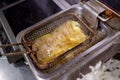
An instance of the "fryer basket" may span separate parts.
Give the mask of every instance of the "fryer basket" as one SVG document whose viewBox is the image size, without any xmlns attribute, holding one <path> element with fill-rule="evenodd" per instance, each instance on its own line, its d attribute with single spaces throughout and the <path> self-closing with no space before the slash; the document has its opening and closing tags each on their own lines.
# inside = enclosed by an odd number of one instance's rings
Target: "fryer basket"
<svg viewBox="0 0 120 80">
<path fill-rule="evenodd" d="M 93 45 L 98 42 L 104 38 L 105 38 L 105 34 L 103 33 L 101 29 L 95 30 L 89 27 L 88 27 L 86 23 L 84 23 L 84 21 L 78 17 L 79 16 L 73 13 L 66 13 L 66 14 L 55 17 L 55 18 L 44 23 L 26 32 L 25 33 L 22 37 L 22 41 L 25 42 L 33 42 L 38 38 L 46 34 L 51 32 L 56 28 L 60 26 L 62 24 L 66 22 L 71 20 L 76 21 L 81 25 L 80 27 L 89 37 L 89 39 L 88 39 L 84 42 L 81 44 L 80 44 L 72 49 L 68 51 L 64 54 L 58 57 L 46 67 L 45 68 L 41 68 L 44 66 L 42 65 L 40 65 L 37 60 L 36 57 L 36 53 L 32 53 L 30 54 L 31 58 L 36 66 L 37 66 L 37 68 L 44 72 L 48 72 L 47 73 L 56 69 L 57 68 L 58 68 L 64 64 L 68 62 L 72 59 L 76 57 L 80 53 L 91 47 Z M 31 47 L 30 47 L 26 45 L 24 45 L 27 50 L 28 48 L 28 51 L 31 51 L 32 50 Z M 42 70 L 43 69 L 45 70 Z"/>
</svg>

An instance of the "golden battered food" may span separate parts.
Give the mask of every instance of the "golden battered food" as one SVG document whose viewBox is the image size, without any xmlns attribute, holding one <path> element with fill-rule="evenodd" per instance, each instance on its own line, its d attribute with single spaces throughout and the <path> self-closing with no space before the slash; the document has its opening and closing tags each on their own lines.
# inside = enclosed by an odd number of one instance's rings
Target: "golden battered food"
<svg viewBox="0 0 120 80">
<path fill-rule="evenodd" d="M 63 54 L 74 47 L 83 42 L 87 39 L 88 39 L 88 36 L 82 31 L 78 22 L 74 21 L 68 21 L 57 28 L 52 32 L 48 34 L 44 35 L 37 39 L 32 47 L 33 51 L 34 50 L 37 48 L 36 54 L 38 62 L 43 65 L 49 64 L 51 62 L 56 58 L 61 55 Z"/>
</svg>

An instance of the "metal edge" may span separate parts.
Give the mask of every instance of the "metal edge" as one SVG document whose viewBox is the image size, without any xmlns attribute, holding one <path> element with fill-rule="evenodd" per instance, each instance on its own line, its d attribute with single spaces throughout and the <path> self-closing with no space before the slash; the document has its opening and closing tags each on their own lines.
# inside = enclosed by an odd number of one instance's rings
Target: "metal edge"
<svg viewBox="0 0 120 80">
<path fill-rule="evenodd" d="M 0 47 L 0 54 L 3 54 L 4 52 Z M 1 45 L 2 45 L 1 41 L 0 44 Z"/>
<path fill-rule="evenodd" d="M 101 2 L 97 0 L 94 0 L 97 2 L 107 9 L 108 9 L 118 16 L 120 17 L 120 14 L 119 14 L 113 10 L 111 9 L 107 6 Z"/>
<path fill-rule="evenodd" d="M 41 78 L 40 78 L 37 73 L 34 67 L 33 66 L 35 65 L 31 64 L 30 59 L 29 59 L 27 54 L 25 53 L 24 52 L 24 57 L 28 64 L 33 74 L 36 79 L 37 80 L 46 80 Z M 17 43 L 18 42 L 22 42 L 21 41 L 23 35 L 26 31 L 26 29 L 20 32 L 19 33 L 16 38 Z M 24 50 L 24 47 L 20 45 L 21 50 Z"/>
<path fill-rule="evenodd" d="M 26 0 L 21 0 L 17 1 L 5 7 L 1 8 L 1 11 L 3 11 L 9 8 L 21 3 L 25 1 Z"/>
<path fill-rule="evenodd" d="M 57 4 L 62 10 L 66 9 L 67 8 L 58 1 L 60 0 L 53 0 L 53 2 Z"/>
<path fill-rule="evenodd" d="M 10 41 L 10 43 L 16 43 L 15 37 L 14 33 L 13 33 L 11 28 L 10 27 L 10 26 L 3 13 L 2 12 L 1 10 L 0 12 L 0 18 L 1 24 L 2 24 L 4 29 L 7 36 Z M 14 46 L 13 48 L 15 50 L 16 50 Z"/>
<path fill-rule="evenodd" d="M 58 6 L 64 10 L 65 9 L 76 6 L 81 7 L 82 5 L 81 6 L 78 2 L 78 4 L 70 5 L 67 1 L 63 0 L 53 0 Z"/>
<path fill-rule="evenodd" d="M 58 6 L 64 10 L 65 9 L 71 7 L 71 5 L 64 0 L 53 0 Z"/>
</svg>

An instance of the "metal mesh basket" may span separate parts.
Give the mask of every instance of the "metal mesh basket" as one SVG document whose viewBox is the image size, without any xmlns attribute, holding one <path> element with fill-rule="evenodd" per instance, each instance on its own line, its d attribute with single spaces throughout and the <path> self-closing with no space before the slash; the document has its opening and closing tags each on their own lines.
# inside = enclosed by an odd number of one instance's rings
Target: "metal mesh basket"
<svg viewBox="0 0 120 80">
<path fill-rule="evenodd" d="M 61 25 L 66 22 L 72 20 L 72 21 L 76 21 L 81 25 L 80 28 L 90 37 L 87 40 L 77 46 L 72 49 L 68 51 L 64 54 L 58 57 L 52 62 L 49 65 L 48 63 L 48 67 L 43 70 L 42 71 L 41 64 L 39 64 L 36 58 L 36 53 L 31 53 L 30 55 L 33 61 L 33 62 L 41 71 L 48 72 L 57 68 L 63 65 L 68 62 L 72 59 L 74 58 L 81 53 L 92 46 L 93 45 L 98 42 L 104 38 L 105 38 L 105 34 L 103 33 L 101 29 L 96 30 L 92 29 L 85 24 L 77 15 L 73 13 L 68 13 L 70 14 L 64 14 L 56 17 L 34 28 L 33 28 L 25 33 L 22 38 L 22 41 L 25 42 L 33 42 L 38 38 L 44 35 L 53 31 L 53 30 Z M 26 49 L 31 50 L 32 50 L 31 47 L 31 46 L 24 45 Z"/>
</svg>

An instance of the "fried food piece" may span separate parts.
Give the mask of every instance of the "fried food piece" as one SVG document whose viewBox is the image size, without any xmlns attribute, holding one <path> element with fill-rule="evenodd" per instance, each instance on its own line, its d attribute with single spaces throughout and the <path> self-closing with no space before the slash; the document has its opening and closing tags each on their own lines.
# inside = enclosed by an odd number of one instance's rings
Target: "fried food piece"
<svg viewBox="0 0 120 80">
<path fill-rule="evenodd" d="M 87 39 L 88 39 L 88 36 L 82 31 L 78 22 L 74 21 L 68 21 L 57 28 L 52 32 L 48 34 L 44 35 L 37 39 L 32 47 L 32 48 L 34 51 L 37 47 L 37 54 L 36 52 L 38 62 L 43 65 L 49 64 L 51 62 L 56 58 L 61 55 L 63 54 L 74 47 L 83 42 Z"/>
</svg>

